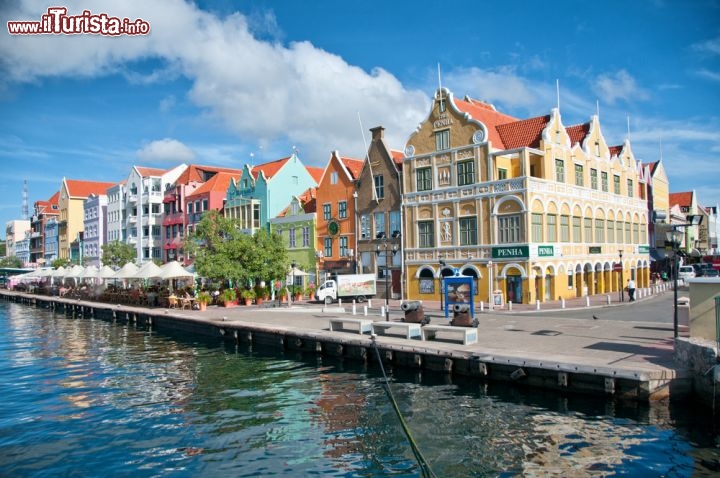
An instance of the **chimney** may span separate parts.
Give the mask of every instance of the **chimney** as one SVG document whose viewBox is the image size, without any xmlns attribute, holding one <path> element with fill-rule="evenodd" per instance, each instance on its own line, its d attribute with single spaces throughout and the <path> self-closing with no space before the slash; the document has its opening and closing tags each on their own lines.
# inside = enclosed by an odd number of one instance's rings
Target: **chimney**
<svg viewBox="0 0 720 478">
<path fill-rule="evenodd" d="M 384 129 L 386 129 L 382 126 L 378 126 L 370 129 L 372 133 L 372 141 L 381 140 L 384 138 Z"/>
</svg>

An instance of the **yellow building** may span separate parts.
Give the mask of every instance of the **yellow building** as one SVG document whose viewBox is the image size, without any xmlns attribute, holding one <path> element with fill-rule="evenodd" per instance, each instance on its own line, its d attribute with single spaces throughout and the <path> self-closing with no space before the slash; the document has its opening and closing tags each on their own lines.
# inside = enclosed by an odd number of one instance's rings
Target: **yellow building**
<svg viewBox="0 0 720 478">
<path fill-rule="evenodd" d="M 609 146 L 602 134 L 598 117 L 594 115 L 588 123 L 565 127 L 557 108 L 548 115 L 522 120 L 497 112 L 493 106 L 467 97 L 457 100 L 447 88 L 437 91 L 428 117 L 407 140 L 404 163 L 403 206 L 404 268 L 409 299 L 440 300 L 440 277 L 457 274 L 476 278 L 477 301 L 528 303 L 620 291 L 631 276 L 639 287 L 649 286 L 649 265 L 647 188 L 641 166 L 634 158 L 628 139 L 620 146 Z"/>
</svg>

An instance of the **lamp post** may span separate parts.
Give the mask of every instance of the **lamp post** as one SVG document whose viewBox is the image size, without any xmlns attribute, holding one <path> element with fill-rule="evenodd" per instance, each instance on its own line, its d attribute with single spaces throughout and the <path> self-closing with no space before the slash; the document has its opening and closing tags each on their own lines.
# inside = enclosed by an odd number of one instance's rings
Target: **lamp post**
<svg viewBox="0 0 720 478">
<path fill-rule="evenodd" d="M 493 263 L 490 259 L 487 264 L 488 270 L 488 311 L 492 311 L 494 307 L 492 293 L 492 287 Z"/>
<path fill-rule="evenodd" d="M 389 285 L 388 281 L 389 269 L 389 265 L 392 256 L 393 256 L 398 252 L 398 248 L 397 244 L 393 244 L 390 248 L 389 246 L 386 234 L 383 232 L 377 234 L 376 238 L 382 240 L 382 247 L 378 244 L 375 252 L 378 257 L 384 253 L 386 258 L 385 271 L 385 317 L 386 321 L 389 321 Z M 399 237 L 399 233 L 398 236 L 393 237 Z"/>
<path fill-rule="evenodd" d="M 687 223 L 679 224 L 671 224 L 672 229 L 666 232 L 666 239 L 671 244 L 673 252 L 673 277 L 674 299 L 674 312 L 673 316 L 674 336 L 676 339 L 679 335 L 678 306 L 678 285 L 679 251 L 683 236 L 685 232 L 684 228 L 692 226 L 700 225 L 702 221 L 702 215 L 686 215 Z M 682 232 L 677 228 L 683 228 Z"/>
<path fill-rule="evenodd" d="M 294 273 L 296 265 L 296 264 L 293 260 L 293 262 L 291 262 L 291 289 L 289 289 L 289 293 L 288 304 L 291 305 L 293 300 L 294 288 Z"/>
<path fill-rule="evenodd" d="M 623 262 L 622 264 L 623 250 L 621 249 L 619 250 L 620 268 L 620 273 L 619 290 L 619 294 L 620 302 L 624 302 L 624 295 L 623 288 L 624 284 L 623 279 L 624 279 L 623 274 Z"/>
<path fill-rule="evenodd" d="M 446 266 L 446 262 L 444 260 L 440 260 L 439 263 L 441 267 L 440 270 L 440 310 L 444 310 L 443 303 L 444 290 L 443 289 L 443 277 L 444 277 L 442 273 L 443 268 Z"/>
</svg>

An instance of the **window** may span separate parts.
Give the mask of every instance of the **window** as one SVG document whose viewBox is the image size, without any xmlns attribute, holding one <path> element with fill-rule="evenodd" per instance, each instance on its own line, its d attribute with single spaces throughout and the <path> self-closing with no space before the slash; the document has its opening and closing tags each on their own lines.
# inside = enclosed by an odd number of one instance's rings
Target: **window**
<svg viewBox="0 0 720 478">
<path fill-rule="evenodd" d="M 581 165 L 575 164 L 575 184 L 578 186 L 584 186 L 584 167 Z"/>
<path fill-rule="evenodd" d="M 604 192 L 608 192 L 608 173 L 603 171 L 602 173 L 601 171 L 601 179 L 602 191 Z"/>
<path fill-rule="evenodd" d="M 383 199 L 384 197 L 384 176 L 382 175 L 375 175 L 374 178 L 375 192 L 377 199 Z"/>
<path fill-rule="evenodd" d="M 634 192 L 633 189 L 633 180 L 628 178 L 627 183 L 628 197 L 633 197 Z"/>
<path fill-rule="evenodd" d="M 543 242 L 543 225 L 542 214 L 538 213 L 533 213 L 531 219 L 531 228 L 532 242 Z"/>
<path fill-rule="evenodd" d="M 560 240 L 563 242 L 570 242 L 569 218 L 569 216 L 565 215 L 560 215 Z"/>
<path fill-rule="evenodd" d="M 615 222 L 611 220 L 607 221 L 607 242 L 610 243 L 614 243 L 615 241 Z"/>
<path fill-rule="evenodd" d="M 337 184 L 339 176 L 338 177 L 338 172 L 331 172 L 331 178 L 330 180 L 331 184 Z"/>
<path fill-rule="evenodd" d="M 620 244 L 624 243 L 623 238 L 623 222 L 621 221 L 616 221 L 616 242 Z"/>
<path fill-rule="evenodd" d="M 434 247 L 434 221 L 422 221 L 417 223 L 418 227 L 419 247 L 424 248 L 430 248 Z"/>
<path fill-rule="evenodd" d="M 400 217 L 400 211 L 389 211 L 390 221 L 390 227 L 389 229 L 390 235 L 394 234 L 396 230 L 399 234 L 401 230 Z"/>
<path fill-rule="evenodd" d="M 327 221 L 331 219 L 332 215 L 331 210 L 331 205 L 330 203 L 326 203 L 324 204 L 323 205 L 323 219 Z"/>
<path fill-rule="evenodd" d="M 584 242 L 588 243 L 592 241 L 592 219 L 590 218 L 584 218 Z"/>
<path fill-rule="evenodd" d="M 625 243 L 632 243 L 631 230 L 631 223 L 629 222 L 625 222 L 625 232 L 624 239 Z"/>
<path fill-rule="evenodd" d="M 502 216 L 498 218 L 498 223 L 499 243 L 514 243 L 521 242 L 522 238 L 521 221 L 521 215 L 509 215 L 507 216 Z"/>
<path fill-rule="evenodd" d="M 333 256 L 332 245 L 332 238 L 324 238 L 324 252 L 323 250 L 324 257 L 331 257 Z"/>
<path fill-rule="evenodd" d="M 310 230 L 309 226 L 304 226 L 302 229 L 302 246 L 304 247 L 308 247 L 310 243 Z"/>
<path fill-rule="evenodd" d="M 633 243 L 635 244 L 639 244 L 639 225 L 638 223 L 634 223 L 632 224 L 633 234 Z"/>
<path fill-rule="evenodd" d="M 370 238 L 370 217 L 367 215 L 361 215 L 360 220 L 361 238 L 366 239 Z"/>
<path fill-rule="evenodd" d="M 338 210 L 339 218 L 347 218 L 347 201 L 340 201 L 338 204 Z"/>
<path fill-rule="evenodd" d="M 288 240 L 289 248 L 295 248 L 296 246 L 296 231 L 294 227 L 290 227 L 288 230 Z"/>
<path fill-rule="evenodd" d="M 431 169 L 429 168 L 417 169 L 416 171 L 417 191 L 426 191 L 432 189 L 432 184 Z"/>
<path fill-rule="evenodd" d="M 460 226 L 460 245 L 477 245 L 477 217 L 471 217 L 469 218 L 460 218 L 459 224 Z"/>
<path fill-rule="evenodd" d="M 385 226 L 385 212 L 374 212 L 375 234 L 375 238 L 380 233 L 385 233 L 387 236 L 387 232 Z"/>
<path fill-rule="evenodd" d="M 450 130 L 439 131 L 435 132 L 435 136 L 436 148 L 437 151 L 445 150 L 450 148 L 449 142 L 449 138 Z"/>
<path fill-rule="evenodd" d="M 474 161 L 465 161 L 457 164 L 457 174 L 458 186 L 461 186 L 473 184 L 475 182 L 475 178 Z"/>
<path fill-rule="evenodd" d="M 620 176 L 618 175 L 614 175 L 614 193 L 619 195 L 620 193 Z"/>
<path fill-rule="evenodd" d="M 202 203 L 203 211 L 208 211 L 209 209 L 209 203 L 208 199 L 203 199 Z"/>
<path fill-rule="evenodd" d="M 557 182 L 565 182 L 565 180 L 564 161 L 560 159 L 556 159 L 555 161 L 556 179 Z"/>
<path fill-rule="evenodd" d="M 159 225 L 153 225 L 152 228 L 152 234 L 153 238 L 160 238 L 161 236 L 161 226 Z"/>
<path fill-rule="evenodd" d="M 590 176 L 591 182 L 591 188 L 597 190 L 598 188 L 598 173 L 597 169 L 591 168 Z"/>
<path fill-rule="evenodd" d="M 498 180 L 503 180 L 507 179 L 507 169 L 503 168 L 498 168 Z"/>
<path fill-rule="evenodd" d="M 547 242 L 557 242 L 557 216 L 554 214 L 547 214 Z"/>
<path fill-rule="evenodd" d="M 348 243 L 348 237 L 346 236 L 342 236 L 339 238 L 340 256 L 345 257 L 349 256 Z"/>
<path fill-rule="evenodd" d="M 605 221 L 602 219 L 595 219 L 595 243 L 605 243 Z"/>
</svg>

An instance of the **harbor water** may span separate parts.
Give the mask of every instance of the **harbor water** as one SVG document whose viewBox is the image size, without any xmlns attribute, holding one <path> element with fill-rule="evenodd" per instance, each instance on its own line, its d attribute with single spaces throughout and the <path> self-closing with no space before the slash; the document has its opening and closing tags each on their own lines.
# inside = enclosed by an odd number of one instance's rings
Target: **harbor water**
<svg viewBox="0 0 720 478">
<path fill-rule="evenodd" d="M 712 411 L 681 403 L 639 404 L 517 387 L 406 369 L 386 369 L 392 394 L 410 435 L 405 433 L 386 388 L 382 371 L 376 365 L 267 348 L 240 346 L 215 339 L 165 333 L 107 321 L 73 317 L 21 304 L 0 301 L 0 477 L 99 476 L 203 476 L 262 477 L 339 476 L 346 477 L 423 476 L 410 442 L 416 445 L 437 477 L 586 476 L 717 476 L 720 471 L 718 419 Z"/>
</svg>

